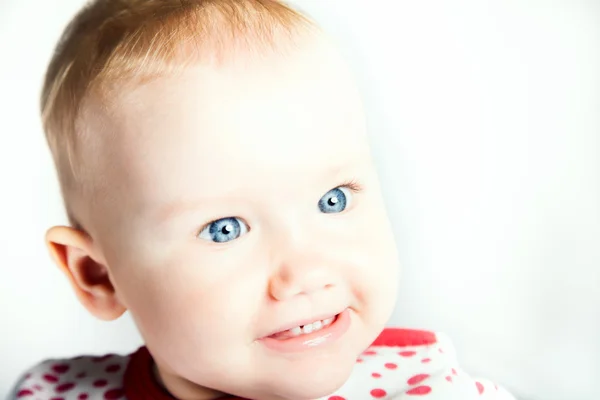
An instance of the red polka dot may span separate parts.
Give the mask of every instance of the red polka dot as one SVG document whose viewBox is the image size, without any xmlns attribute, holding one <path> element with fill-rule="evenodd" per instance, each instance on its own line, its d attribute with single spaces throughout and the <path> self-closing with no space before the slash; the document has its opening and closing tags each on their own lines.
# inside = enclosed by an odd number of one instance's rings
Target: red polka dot
<svg viewBox="0 0 600 400">
<path fill-rule="evenodd" d="M 387 395 L 387 393 L 382 389 L 374 389 L 369 393 L 375 398 L 381 398 Z"/>
<path fill-rule="evenodd" d="M 78 374 L 77 373 L 76 378 L 82 378 L 86 377 L 86 373 L 84 372 L 82 372 Z"/>
<path fill-rule="evenodd" d="M 52 366 L 52 370 L 57 373 L 60 374 L 66 373 L 69 369 L 70 368 L 69 365 L 65 364 L 58 364 Z"/>
<path fill-rule="evenodd" d="M 445 378 L 448 382 L 452 382 L 452 377 L 450 376 L 446 376 L 446 378 Z"/>
<path fill-rule="evenodd" d="M 66 400 L 62 397 L 54 397 L 49 400 Z"/>
<path fill-rule="evenodd" d="M 54 383 L 58 382 L 59 379 L 56 376 L 48 374 L 44 374 L 46 375 L 43 375 L 43 379 L 48 382 L 50 383 Z"/>
<path fill-rule="evenodd" d="M 339 396 L 332 396 L 327 399 L 329 400 L 347 400 L 343 397 Z"/>
<path fill-rule="evenodd" d="M 457 373 L 455 369 L 453 367 L 452 370 L 451 369 L 453 375 L 457 375 Z"/>
<path fill-rule="evenodd" d="M 423 363 L 428 363 L 432 360 L 429 358 L 425 358 L 420 361 Z"/>
<path fill-rule="evenodd" d="M 356 360 L 357 363 L 362 363 L 363 361 L 363 360 L 359 358 L 359 359 Z"/>
<path fill-rule="evenodd" d="M 124 393 L 122 389 L 111 389 L 104 394 L 104 399 L 109 400 L 119 399 L 120 398 L 124 396 Z"/>
<path fill-rule="evenodd" d="M 113 373 L 119 371 L 121 367 L 121 366 L 117 364 L 113 364 L 106 367 L 105 371 L 109 373 Z"/>
<path fill-rule="evenodd" d="M 479 394 L 482 394 L 484 391 L 484 386 L 479 382 L 475 382 L 476 385 L 478 390 Z"/>
<path fill-rule="evenodd" d="M 424 395 L 430 393 L 432 389 L 428 386 L 420 386 L 407 391 L 406 393 L 410 395 Z"/>
<path fill-rule="evenodd" d="M 34 389 L 38 391 L 41 391 L 42 390 L 42 386 L 38 384 L 37 384 L 33 386 Z"/>
<path fill-rule="evenodd" d="M 96 380 L 93 384 L 94 387 L 101 387 L 106 386 L 108 382 L 106 380 L 102 379 L 98 380 Z"/>
<path fill-rule="evenodd" d="M 20 390 L 17 394 L 17 398 L 25 397 L 33 395 L 34 393 L 33 391 L 26 389 L 22 389 L 24 390 Z"/>
<path fill-rule="evenodd" d="M 56 387 L 56 391 L 59 393 L 62 393 L 70 390 L 74 388 L 76 384 L 72 383 L 65 383 Z"/>
<path fill-rule="evenodd" d="M 381 376 L 381 374 L 377 373 L 373 373 L 370 375 L 374 378 L 380 378 Z"/>
<path fill-rule="evenodd" d="M 398 354 L 403 357 L 411 357 L 415 355 L 417 353 L 414 351 L 401 351 L 403 352 L 399 352 Z"/>
<path fill-rule="evenodd" d="M 412 386 L 420 383 L 428 378 L 429 378 L 430 375 L 426 374 L 418 374 L 408 379 L 407 383 Z"/>
<path fill-rule="evenodd" d="M 80 400 L 86 400 L 88 398 L 88 394 L 87 393 L 83 393 L 79 395 L 78 398 Z"/>
<path fill-rule="evenodd" d="M 377 352 L 376 351 L 368 350 L 370 351 L 366 351 L 362 354 L 367 355 L 377 355 Z"/>
<path fill-rule="evenodd" d="M 397 364 L 393 363 L 386 363 L 385 366 L 387 369 L 395 369 L 397 368 Z"/>
</svg>

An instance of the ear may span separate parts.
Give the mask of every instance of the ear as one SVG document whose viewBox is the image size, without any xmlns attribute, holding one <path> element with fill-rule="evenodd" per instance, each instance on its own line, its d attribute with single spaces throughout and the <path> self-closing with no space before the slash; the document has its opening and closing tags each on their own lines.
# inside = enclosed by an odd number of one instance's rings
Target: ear
<svg viewBox="0 0 600 400">
<path fill-rule="evenodd" d="M 119 318 L 126 310 L 117 297 L 114 286 L 111 280 L 107 266 L 93 255 L 92 239 L 83 231 L 69 227 L 57 226 L 48 230 L 46 234 L 46 244 L 55 263 L 68 278 L 80 302 L 90 313 L 102 320 L 113 320 Z"/>
</svg>

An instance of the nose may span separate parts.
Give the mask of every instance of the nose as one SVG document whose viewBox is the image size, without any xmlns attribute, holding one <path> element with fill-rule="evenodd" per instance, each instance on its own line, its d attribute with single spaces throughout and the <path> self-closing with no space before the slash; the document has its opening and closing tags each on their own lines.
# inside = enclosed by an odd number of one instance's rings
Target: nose
<svg viewBox="0 0 600 400">
<path fill-rule="evenodd" d="M 303 253 L 299 251 L 287 251 L 285 256 L 280 258 L 270 279 L 269 286 L 269 293 L 272 298 L 279 301 L 284 301 L 300 295 L 311 295 L 324 290 L 331 288 L 335 285 L 335 279 L 334 268 L 330 261 L 328 263 L 325 257 L 314 252 L 308 253 Z"/>
</svg>

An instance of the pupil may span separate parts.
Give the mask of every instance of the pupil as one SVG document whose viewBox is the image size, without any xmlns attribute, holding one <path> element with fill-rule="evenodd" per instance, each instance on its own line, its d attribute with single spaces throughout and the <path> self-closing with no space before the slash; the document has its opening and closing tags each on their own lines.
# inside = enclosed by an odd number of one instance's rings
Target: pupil
<svg viewBox="0 0 600 400">
<path fill-rule="evenodd" d="M 228 234 L 230 233 L 232 229 L 231 230 L 231 225 L 226 225 L 222 228 L 221 232 L 224 234 Z"/>
<path fill-rule="evenodd" d="M 334 205 L 338 202 L 338 198 L 337 197 L 333 197 L 329 199 L 328 203 L 333 206 Z"/>
</svg>

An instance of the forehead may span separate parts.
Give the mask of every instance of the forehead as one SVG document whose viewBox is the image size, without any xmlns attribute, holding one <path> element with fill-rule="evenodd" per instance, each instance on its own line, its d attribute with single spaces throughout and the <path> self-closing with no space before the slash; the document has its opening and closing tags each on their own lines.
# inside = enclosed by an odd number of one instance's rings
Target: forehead
<svg viewBox="0 0 600 400">
<path fill-rule="evenodd" d="M 366 157 L 365 125 L 361 102 L 350 71 L 341 58 L 327 43 L 319 42 L 285 57 L 272 57 L 254 63 L 240 61 L 235 65 L 218 69 L 193 66 L 180 75 L 157 80 L 122 95 L 116 103 L 110 119 L 111 139 L 110 166 L 120 166 L 119 179 L 127 180 L 126 187 L 142 189 L 148 196 L 159 187 L 163 193 L 180 190 L 192 180 L 199 186 L 218 187 L 231 184 L 228 180 L 255 180 L 259 176 L 272 181 L 283 174 L 307 177 L 325 168 L 333 168 Z"/>
</svg>

